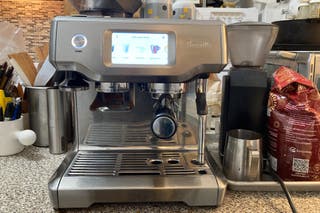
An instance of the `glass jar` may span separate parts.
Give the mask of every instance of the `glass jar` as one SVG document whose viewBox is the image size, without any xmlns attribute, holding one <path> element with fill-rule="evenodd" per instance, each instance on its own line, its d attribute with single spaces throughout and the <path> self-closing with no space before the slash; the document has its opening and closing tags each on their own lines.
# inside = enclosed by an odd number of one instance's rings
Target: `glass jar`
<svg viewBox="0 0 320 213">
<path fill-rule="evenodd" d="M 171 18 L 172 16 L 172 0 L 145 0 L 144 9 L 144 18 Z"/>
<path fill-rule="evenodd" d="M 173 18 L 176 19 L 195 19 L 195 13 L 196 9 L 194 4 L 192 0 L 176 0 L 175 4 L 174 2 L 173 5 Z"/>
<path fill-rule="evenodd" d="M 309 8 L 310 6 L 310 18 L 320 18 L 320 0 L 311 0 L 310 3 Z"/>
<path fill-rule="evenodd" d="M 306 19 L 310 17 L 310 14 L 309 3 L 300 3 L 298 7 L 298 11 L 297 18 L 300 19 Z"/>
</svg>

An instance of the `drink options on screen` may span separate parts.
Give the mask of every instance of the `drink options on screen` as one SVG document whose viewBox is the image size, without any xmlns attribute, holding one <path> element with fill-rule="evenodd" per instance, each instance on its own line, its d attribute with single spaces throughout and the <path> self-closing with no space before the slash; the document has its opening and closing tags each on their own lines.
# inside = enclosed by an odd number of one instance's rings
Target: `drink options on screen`
<svg viewBox="0 0 320 213">
<path fill-rule="evenodd" d="M 112 35 L 112 64 L 126 64 L 149 65 L 168 65 L 168 34 L 160 33 L 143 33 L 121 32 L 113 32 Z"/>
</svg>

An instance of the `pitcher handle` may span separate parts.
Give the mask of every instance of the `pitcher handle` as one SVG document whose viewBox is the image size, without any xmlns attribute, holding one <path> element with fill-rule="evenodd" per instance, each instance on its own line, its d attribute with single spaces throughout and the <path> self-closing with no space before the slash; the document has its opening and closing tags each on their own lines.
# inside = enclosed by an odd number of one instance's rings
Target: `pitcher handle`
<svg viewBox="0 0 320 213">
<path fill-rule="evenodd" d="M 260 178 L 260 152 L 256 149 L 248 148 L 248 180 L 259 180 Z"/>
</svg>

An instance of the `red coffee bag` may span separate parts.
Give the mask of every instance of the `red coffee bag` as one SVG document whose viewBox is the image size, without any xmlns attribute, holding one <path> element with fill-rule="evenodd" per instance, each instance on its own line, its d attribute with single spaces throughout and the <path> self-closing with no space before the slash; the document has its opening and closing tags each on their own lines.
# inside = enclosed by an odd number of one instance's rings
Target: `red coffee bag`
<svg viewBox="0 0 320 213">
<path fill-rule="evenodd" d="M 285 180 L 306 181 L 320 181 L 320 96 L 318 91 L 312 82 L 296 72 L 285 67 L 280 67 L 274 74 L 274 85 L 271 90 L 269 98 L 268 115 L 268 139 L 269 137 L 268 150 L 272 168 L 277 172 L 279 176 Z"/>
</svg>

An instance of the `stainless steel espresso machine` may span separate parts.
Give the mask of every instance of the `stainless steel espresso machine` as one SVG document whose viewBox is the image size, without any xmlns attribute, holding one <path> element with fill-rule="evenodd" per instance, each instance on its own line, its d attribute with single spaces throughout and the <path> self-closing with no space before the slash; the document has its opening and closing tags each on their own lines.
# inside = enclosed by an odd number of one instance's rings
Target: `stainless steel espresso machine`
<svg viewBox="0 0 320 213">
<path fill-rule="evenodd" d="M 49 189 L 51 201 L 55 209 L 88 207 L 95 203 L 134 202 L 184 202 L 191 206 L 215 206 L 221 204 L 227 185 L 218 176 L 213 163 L 207 157 L 205 151 L 205 134 L 207 109 L 206 102 L 206 80 L 209 74 L 223 69 L 227 62 L 227 55 L 225 25 L 220 22 L 204 21 L 137 19 L 127 19 L 99 17 L 57 17 L 52 22 L 50 49 L 50 60 L 57 70 L 68 74 L 65 82 L 60 85 L 61 89 L 70 90 L 73 94 L 74 129 L 75 133 L 74 146 L 49 181 Z M 189 109 L 192 104 L 197 106 L 197 118 L 189 116 Z M 188 102 L 186 96 L 192 96 L 194 101 Z"/>
</svg>

